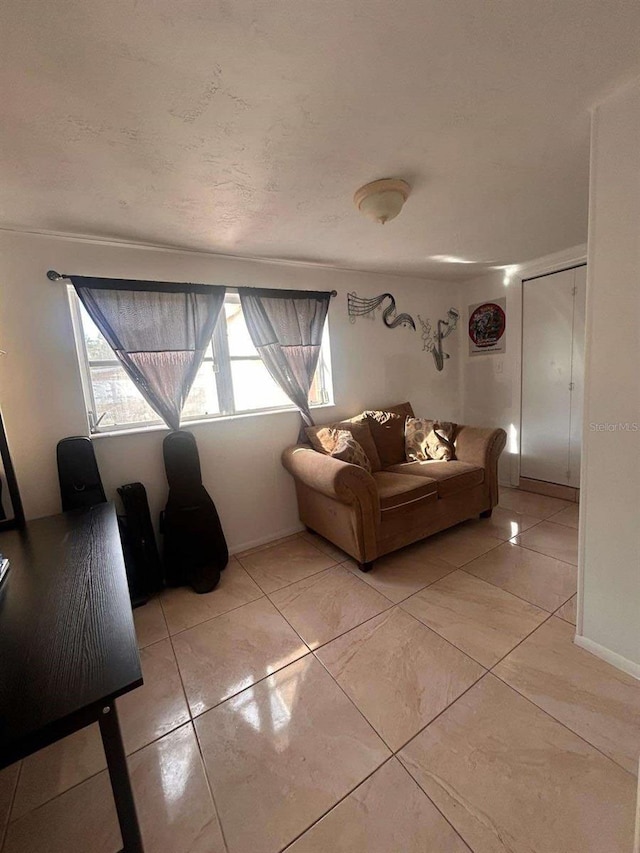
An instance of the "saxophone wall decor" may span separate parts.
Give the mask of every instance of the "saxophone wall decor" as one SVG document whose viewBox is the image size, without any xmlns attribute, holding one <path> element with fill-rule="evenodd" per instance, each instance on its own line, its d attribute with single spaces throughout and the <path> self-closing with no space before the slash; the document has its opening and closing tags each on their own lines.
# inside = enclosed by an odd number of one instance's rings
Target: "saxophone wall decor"
<svg viewBox="0 0 640 853">
<path fill-rule="evenodd" d="M 442 371 L 444 366 L 444 360 L 450 358 L 449 354 L 443 351 L 442 343 L 443 339 L 449 336 L 456 328 L 459 317 L 459 313 L 456 308 L 451 307 L 447 313 L 446 319 L 437 321 L 435 332 L 428 317 L 425 321 L 419 314 L 418 318 L 422 328 L 423 351 L 432 352 L 437 371 Z"/>
</svg>

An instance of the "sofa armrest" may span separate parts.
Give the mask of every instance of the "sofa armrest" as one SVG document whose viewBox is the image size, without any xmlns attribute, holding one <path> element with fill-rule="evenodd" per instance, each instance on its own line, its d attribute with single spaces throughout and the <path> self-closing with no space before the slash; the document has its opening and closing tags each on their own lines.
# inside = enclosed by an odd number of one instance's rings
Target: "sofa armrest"
<svg viewBox="0 0 640 853">
<path fill-rule="evenodd" d="M 369 472 L 357 466 L 320 453 L 306 445 L 297 445 L 284 450 L 282 457 L 283 466 L 298 480 L 308 487 L 342 503 L 352 504 L 357 501 L 369 503 L 379 514 L 379 498 L 375 481 Z"/>
<path fill-rule="evenodd" d="M 498 460 L 506 444 L 507 435 L 504 429 L 481 428 L 468 426 L 461 426 L 455 438 L 456 456 L 459 460 L 485 468 L 485 482 L 489 489 L 491 500 L 491 508 L 498 503 Z"/>
</svg>

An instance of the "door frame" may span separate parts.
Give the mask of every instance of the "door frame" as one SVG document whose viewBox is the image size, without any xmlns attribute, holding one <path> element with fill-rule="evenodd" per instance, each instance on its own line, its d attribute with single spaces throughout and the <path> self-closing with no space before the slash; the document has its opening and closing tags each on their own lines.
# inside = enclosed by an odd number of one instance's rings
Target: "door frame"
<svg viewBox="0 0 640 853">
<path fill-rule="evenodd" d="M 514 389 L 515 393 L 514 407 L 518 417 L 517 430 L 517 449 L 510 472 L 510 486 L 518 487 L 520 479 L 520 449 L 522 426 L 522 376 L 523 310 L 523 282 L 532 279 L 581 266 L 587 264 L 587 244 L 581 244 L 563 251 L 539 258 L 527 263 L 519 264 L 513 271 L 510 285 L 508 290 L 514 293 L 516 314 L 515 321 L 519 336 L 516 352 L 518 363 L 515 367 L 518 388 Z M 514 312 L 510 309 L 508 301 L 508 312 L 507 323 L 511 322 Z"/>
<path fill-rule="evenodd" d="M 529 275 L 521 278 L 520 296 L 521 300 L 520 359 L 520 404 L 519 408 L 520 428 L 520 436 L 518 460 L 519 483 L 521 478 L 521 463 L 523 424 L 524 349 L 524 325 L 525 321 L 524 312 L 524 284 L 536 281 L 544 278 L 584 267 L 587 268 L 586 258 L 584 262 L 575 263 L 556 269 L 533 275 Z M 566 489 L 568 493 L 575 492 L 579 487 L 553 483 L 550 481 L 544 481 L 540 480 L 535 482 L 548 483 L 553 487 L 556 487 L 557 496 L 561 496 L 561 492 Z M 554 493 L 549 490 L 548 495 Z"/>
</svg>

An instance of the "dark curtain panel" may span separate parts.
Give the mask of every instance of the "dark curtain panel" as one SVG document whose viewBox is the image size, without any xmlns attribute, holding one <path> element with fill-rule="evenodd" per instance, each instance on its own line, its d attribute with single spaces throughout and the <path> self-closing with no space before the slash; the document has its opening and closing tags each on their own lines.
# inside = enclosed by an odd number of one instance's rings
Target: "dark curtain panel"
<svg viewBox="0 0 640 853">
<path fill-rule="evenodd" d="M 209 343 L 224 300 L 226 287 L 182 283 L 115 280 L 72 276 L 71 280 L 86 310 L 113 350 L 127 373 L 150 405 L 171 428 L 178 429 L 182 410 Z"/>
<path fill-rule="evenodd" d="M 324 325 L 331 296 L 330 292 L 326 292 L 239 288 L 240 299 L 244 316 L 251 338 L 270 374 L 300 411 L 305 424 L 311 426 L 313 422 L 309 408 L 309 392 L 318 361 Z"/>
</svg>

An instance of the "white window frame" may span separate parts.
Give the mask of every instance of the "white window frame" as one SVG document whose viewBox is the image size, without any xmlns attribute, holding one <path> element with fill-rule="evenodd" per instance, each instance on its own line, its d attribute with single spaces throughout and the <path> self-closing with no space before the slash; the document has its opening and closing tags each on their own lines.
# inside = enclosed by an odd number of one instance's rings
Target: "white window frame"
<svg viewBox="0 0 640 853">
<path fill-rule="evenodd" d="M 205 413 L 180 418 L 184 423 L 214 420 L 273 412 L 298 410 L 292 405 L 236 410 L 233 392 L 231 365 L 233 361 L 261 361 L 260 356 L 230 356 L 229 351 L 226 324 L 226 315 L 223 304 L 212 338 L 212 357 L 206 356 L 202 363 L 211 363 L 216 377 L 216 387 L 220 412 L 211 414 Z M 106 360 L 90 360 L 87 350 L 81 315 L 81 302 L 73 287 L 69 285 L 68 294 L 85 405 L 90 433 L 96 435 L 127 431 L 140 431 L 165 425 L 160 417 L 154 420 L 111 424 L 101 427 L 96 404 L 91 375 L 91 367 L 102 367 L 121 366 L 117 358 Z M 323 337 L 316 376 L 320 375 L 320 391 L 322 399 L 311 404 L 311 408 L 333 405 L 333 395 L 328 318 L 323 333 Z M 227 288 L 224 301 L 239 304 L 238 289 Z"/>
</svg>

